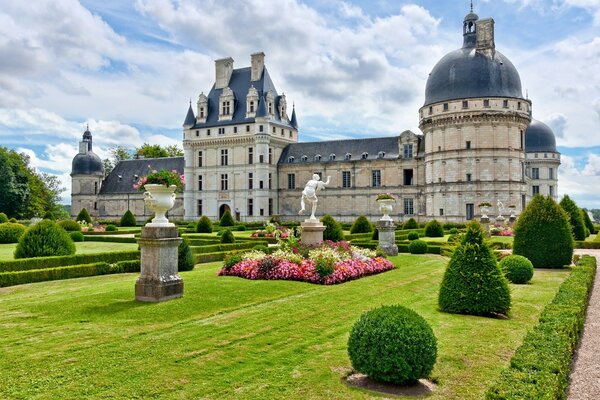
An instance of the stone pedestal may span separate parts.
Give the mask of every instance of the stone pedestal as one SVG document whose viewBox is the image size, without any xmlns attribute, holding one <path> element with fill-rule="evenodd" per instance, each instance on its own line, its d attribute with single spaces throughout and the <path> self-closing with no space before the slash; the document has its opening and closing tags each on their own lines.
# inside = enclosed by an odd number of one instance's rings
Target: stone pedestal
<svg viewBox="0 0 600 400">
<path fill-rule="evenodd" d="M 385 251 L 386 255 L 390 256 L 394 256 L 398 254 L 398 248 L 395 242 L 395 225 L 393 221 L 379 220 L 377 224 L 378 233 L 379 241 L 379 247 Z"/>
<path fill-rule="evenodd" d="M 307 219 L 301 223 L 302 232 L 301 235 L 301 240 L 303 244 L 315 246 L 320 244 L 323 240 L 323 234 L 325 227 L 319 220 L 315 219 Z"/>
<path fill-rule="evenodd" d="M 490 237 L 490 221 L 489 217 L 485 216 L 480 218 L 480 223 L 484 232 L 487 237 Z"/>
<path fill-rule="evenodd" d="M 141 250 L 141 272 L 135 286 L 135 300 L 146 302 L 160 302 L 183 296 L 183 282 L 178 273 L 178 247 L 182 240 L 178 235 L 177 227 L 160 227 L 146 226 L 142 229 L 141 238 L 137 240 Z"/>
<path fill-rule="evenodd" d="M 510 215 L 509 220 L 509 225 L 512 227 L 514 224 L 516 220 L 516 216 L 512 215 Z"/>
</svg>

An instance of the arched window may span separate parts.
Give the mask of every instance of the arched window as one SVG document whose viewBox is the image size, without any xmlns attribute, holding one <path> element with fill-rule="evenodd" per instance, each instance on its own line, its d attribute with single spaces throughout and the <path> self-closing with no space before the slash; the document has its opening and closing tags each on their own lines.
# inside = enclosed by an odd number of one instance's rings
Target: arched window
<svg viewBox="0 0 600 400">
<path fill-rule="evenodd" d="M 329 155 L 329 161 L 335 161 L 336 155 L 333 153 Z"/>
<path fill-rule="evenodd" d="M 367 152 L 363 152 L 361 155 L 361 159 L 367 159 L 368 155 L 368 154 Z"/>
<path fill-rule="evenodd" d="M 315 161 L 321 161 L 322 156 L 319 154 L 317 154 L 314 158 Z"/>
<path fill-rule="evenodd" d="M 346 153 L 345 156 L 345 160 L 350 160 L 351 158 L 351 153 Z"/>
<path fill-rule="evenodd" d="M 295 157 L 291 156 L 289 157 L 288 158 L 288 163 L 292 163 L 294 162 L 294 158 Z"/>
<path fill-rule="evenodd" d="M 303 162 L 307 162 L 308 161 L 308 157 L 305 155 L 304 154 L 301 158 L 302 163 Z"/>
<path fill-rule="evenodd" d="M 378 158 L 384 158 L 385 154 L 385 152 L 383 151 L 379 151 L 378 154 Z"/>
</svg>

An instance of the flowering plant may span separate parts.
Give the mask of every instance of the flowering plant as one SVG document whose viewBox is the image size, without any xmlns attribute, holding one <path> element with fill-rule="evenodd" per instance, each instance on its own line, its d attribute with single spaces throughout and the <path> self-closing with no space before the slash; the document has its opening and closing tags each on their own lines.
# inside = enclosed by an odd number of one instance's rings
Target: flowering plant
<svg viewBox="0 0 600 400">
<path fill-rule="evenodd" d="M 491 203 L 487 202 L 483 202 L 479 204 L 479 207 L 490 207 L 492 206 Z"/>
<path fill-rule="evenodd" d="M 393 200 L 395 201 L 396 199 L 392 194 L 388 193 L 380 193 L 382 194 L 378 194 L 376 199 L 377 201 L 382 200 Z"/>
<path fill-rule="evenodd" d="M 149 174 L 140 178 L 133 186 L 136 190 L 141 191 L 145 191 L 145 184 L 160 184 L 169 187 L 173 185 L 176 186 L 179 192 L 183 187 L 185 182 L 184 175 L 180 175 L 175 169 L 170 171 L 165 169 L 157 170 L 148 165 L 150 172 Z"/>
</svg>

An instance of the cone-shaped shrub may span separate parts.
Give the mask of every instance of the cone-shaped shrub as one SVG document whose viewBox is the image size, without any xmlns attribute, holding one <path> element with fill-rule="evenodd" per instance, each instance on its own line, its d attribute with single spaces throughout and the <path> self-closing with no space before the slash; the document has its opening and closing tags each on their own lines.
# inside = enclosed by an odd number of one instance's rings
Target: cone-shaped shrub
<svg viewBox="0 0 600 400">
<path fill-rule="evenodd" d="M 81 232 L 81 225 L 75 221 L 71 220 L 63 220 L 57 223 L 67 232 L 77 231 Z"/>
<path fill-rule="evenodd" d="M 136 220 L 135 216 L 133 214 L 130 210 L 127 210 L 123 215 L 121 218 L 120 222 L 120 226 L 125 227 L 135 227 L 137 223 Z"/>
<path fill-rule="evenodd" d="M 78 214 L 76 220 L 77 221 L 85 221 L 88 223 L 92 223 L 92 220 L 86 208 L 83 208 Z"/>
<path fill-rule="evenodd" d="M 199 233 L 212 233 L 213 229 L 212 223 L 210 219 L 206 216 L 201 216 L 201 217 L 198 222 L 196 228 L 196 232 Z"/>
<path fill-rule="evenodd" d="M 22 225 L 17 223 L 6 222 L 0 224 L 0 243 L 17 243 L 26 230 L 26 227 Z"/>
<path fill-rule="evenodd" d="M 568 215 L 550 196 L 546 197 L 537 194 L 529 203 L 518 219 L 514 231 L 513 254 L 523 256 L 530 260 L 535 268 L 560 268 L 571 263 L 574 244 Z"/>
<path fill-rule="evenodd" d="M 0 212 L 0 224 L 3 223 L 9 222 L 9 220 L 6 214 L 2 212 Z"/>
<path fill-rule="evenodd" d="M 429 221 L 425 226 L 425 236 L 428 237 L 442 237 L 444 236 L 444 232 L 443 227 L 440 222 L 434 219 L 434 220 Z"/>
<path fill-rule="evenodd" d="M 352 328 L 348 342 L 348 352 L 353 368 L 375 380 L 394 383 L 402 385 L 412 383 L 419 379 L 428 377 L 435 363 L 437 354 L 437 343 L 433 332 L 427 321 L 415 312 L 407 308 L 398 305 L 381 307 L 364 313 Z"/>
<path fill-rule="evenodd" d="M 589 230 L 590 234 L 591 234 L 595 233 L 595 229 L 592 221 L 589 216 L 588 211 L 585 209 L 581 209 L 583 219 L 585 227 Z"/>
<path fill-rule="evenodd" d="M 235 225 L 235 221 L 230 211 L 228 210 L 226 210 L 220 220 L 219 223 L 220 226 L 233 226 Z"/>
<path fill-rule="evenodd" d="M 225 229 L 222 234 L 221 237 L 221 243 L 233 243 L 235 242 L 235 238 L 233 234 L 230 229 Z"/>
<path fill-rule="evenodd" d="M 351 235 L 352 234 L 359 233 L 367 233 L 372 232 L 372 225 L 364 215 L 360 215 L 355 221 L 350 230 Z"/>
<path fill-rule="evenodd" d="M 572 233 L 575 240 L 585 240 L 586 237 L 585 232 L 585 227 L 581 212 L 574 201 L 567 195 L 565 195 L 559 204 L 562 209 L 565 210 L 569 217 L 569 222 L 571 226 Z"/>
<path fill-rule="evenodd" d="M 321 221 L 325 227 L 323 234 L 323 240 L 340 241 L 344 239 L 343 230 L 341 224 L 336 221 L 331 215 L 327 214 L 321 219 Z"/>
<path fill-rule="evenodd" d="M 419 227 L 418 223 L 416 221 L 414 218 L 411 218 L 403 224 L 402 229 L 418 229 Z"/>
<path fill-rule="evenodd" d="M 484 234 L 479 224 L 474 221 L 468 224 L 467 231 L 461 243 L 454 252 L 444 275 L 440 289 L 438 301 L 440 309 L 446 312 L 462 314 L 479 315 L 505 314 L 509 311 L 511 303 L 510 294 L 508 283 L 497 263 L 492 252 L 484 240 Z"/>
<path fill-rule="evenodd" d="M 178 248 L 178 271 L 189 271 L 193 269 L 195 264 L 194 261 L 194 257 L 188 241 L 185 237 L 179 245 Z"/>
<path fill-rule="evenodd" d="M 532 263 L 525 257 L 517 255 L 512 255 L 503 258 L 500 262 L 499 265 L 508 280 L 513 283 L 518 284 L 524 284 L 530 281 L 533 276 L 534 271 Z"/>
<path fill-rule="evenodd" d="M 69 234 L 55 222 L 48 220 L 42 220 L 42 221 L 28 228 L 21 237 L 15 251 L 14 258 L 23 258 L 52 256 L 71 255 L 75 253 L 76 248 Z"/>
</svg>

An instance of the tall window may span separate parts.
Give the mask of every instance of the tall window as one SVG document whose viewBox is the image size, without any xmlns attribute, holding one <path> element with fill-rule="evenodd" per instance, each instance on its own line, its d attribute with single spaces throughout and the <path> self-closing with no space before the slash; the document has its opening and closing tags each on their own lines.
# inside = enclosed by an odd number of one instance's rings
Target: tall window
<svg viewBox="0 0 600 400">
<path fill-rule="evenodd" d="M 253 149 L 254 148 L 250 147 L 248 149 L 248 164 L 253 164 Z"/>
<path fill-rule="evenodd" d="M 268 215 L 273 215 L 273 200 L 274 199 L 270 198 L 268 200 Z"/>
<path fill-rule="evenodd" d="M 296 188 L 295 183 L 295 174 L 291 173 L 292 174 L 287 174 L 288 185 L 288 189 L 294 189 Z"/>
<path fill-rule="evenodd" d="M 462 107 L 463 109 L 467 109 L 469 107 L 468 100 L 463 100 L 462 103 Z"/>
<path fill-rule="evenodd" d="M 223 104 L 223 115 L 229 115 L 230 113 L 230 101 L 224 101 Z"/>
<path fill-rule="evenodd" d="M 94 194 L 97 194 L 98 190 L 98 182 L 94 182 Z"/>
<path fill-rule="evenodd" d="M 268 176 L 268 189 L 272 189 L 272 173 L 269 173 Z"/>
<path fill-rule="evenodd" d="M 253 199 L 251 198 L 250 197 L 247 201 L 247 214 L 248 216 L 252 216 L 253 214 Z"/>
<path fill-rule="evenodd" d="M 549 168 L 548 171 L 548 179 L 554 179 L 554 172 L 553 168 Z"/>
<path fill-rule="evenodd" d="M 269 148 L 268 150 L 268 154 L 269 164 L 272 164 L 273 162 L 273 153 L 272 148 Z"/>
<path fill-rule="evenodd" d="M 204 176 L 200 175 L 198 177 L 198 191 L 202 191 L 203 189 L 203 177 Z"/>
<path fill-rule="evenodd" d="M 405 159 L 409 159 L 413 158 L 413 144 L 404 144 L 403 147 L 403 158 Z"/>
<path fill-rule="evenodd" d="M 351 186 L 351 175 L 350 171 L 342 171 L 342 187 L 345 188 L 350 188 Z"/>
<path fill-rule="evenodd" d="M 219 128 L 218 129 L 218 134 L 221 135 L 225 134 L 225 128 L 223 127 Z"/>
<path fill-rule="evenodd" d="M 532 194 L 534 195 L 539 194 L 540 190 L 539 192 L 539 187 L 538 185 L 534 185 L 533 187 L 532 185 Z"/>
<path fill-rule="evenodd" d="M 532 179 L 539 179 L 539 168 L 534 167 L 531 171 L 532 175 Z"/>
<path fill-rule="evenodd" d="M 549 194 L 550 196 L 554 196 L 554 186 L 549 186 Z"/>
<path fill-rule="evenodd" d="M 504 99 L 506 100 L 503 100 L 503 108 L 508 108 L 508 100 Z"/>
<path fill-rule="evenodd" d="M 203 151 L 198 151 L 198 167 L 202 167 L 203 165 Z"/>
<path fill-rule="evenodd" d="M 484 99 L 486 100 L 483 100 L 483 107 L 490 107 L 490 101 L 488 99 Z"/>
<path fill-rule="evenodd" d="M 198 216 L 202 216 L 203 214 L 203 203 L 201 199 L 199 200 L 197 200 L 197 214 Z"/>
<path fill-rule="evenodd" d="M 406 186 L 412 186 L 413 184 L 413 169 L 404 169 L 403 172 L 403 185 Z"/>
<path fill-rule="evenodd" d="M 404 201 L 404 214 L 407 215 L 413 215 L 414 213 L 414 202 L 412 198 L 405 198 Z"/>
<path fill-rule="evenodd" d="M 373 170 L 372 173 L 372 187 L 380 187 L 381 185 L 381 171 L 379 170 Z"/>
<path fill-rule="evenodd" d="M 248 173 L 248 189 L 253 189 L 253 173 Z"/>
<path fill-rule="evenodd" d="M 228 189 L 228 174 L 221 174 L 221 190 L 223 191 L 227 191 Z"/>
<path fill-rule="evenodd" d="M 261 154 L 259 156 L 259 163 L 262 163 L 260 164 L 264 163 L 264 156 L 265 155 Z"/>
<path fill-rule="evenodd" d="M 259 188 L 262 189 L 263 189 L 263 182 L 261 179 L 259 182 Z"/>
<path fill-rule="evenodd" d="M 249 104 L 250 110 L 250 112 L 253 113 L 254 111 L 254 101 L 250 101 L 250 106 Z"/>
<path fill-rule="evenodd" d="M 471 182 L 472 180 L 472 175 L 471 173 L 467 173 L 466 176 L 466 180 L 467 182 Z"/>
<path fill-rule="evenodd" d="M 471 149 L 471 141 L 466 141 L 466 149 Z"/>
<path fill-rule="evenodd" d="M 224 166 L 228 165 L 228 149 L 221 149 L 221 165 Z"/>
</svg>

